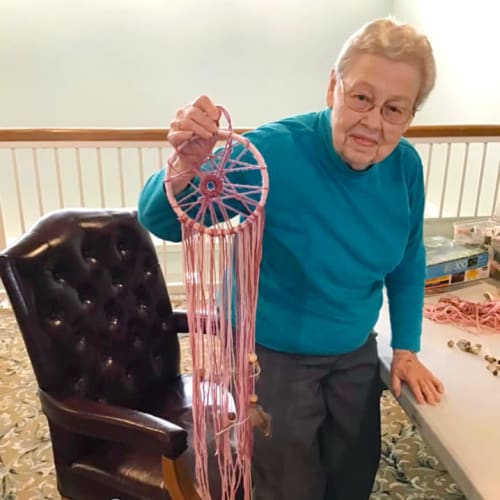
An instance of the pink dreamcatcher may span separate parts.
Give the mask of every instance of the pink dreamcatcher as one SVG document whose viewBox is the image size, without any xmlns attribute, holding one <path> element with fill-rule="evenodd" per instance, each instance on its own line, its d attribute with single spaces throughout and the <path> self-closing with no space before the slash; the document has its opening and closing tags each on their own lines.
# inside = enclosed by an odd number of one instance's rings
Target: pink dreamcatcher
<svg viewBox="0 0 500 500">
<path fill-rule="evenodd" d="M 207 469 L 209 454 L 213 453 L 217 460 L 221 481 L 222 500 L 234 499 L 239 488 L 243 488 L 245 500 L 251 499 L 251 459 L 253 444 L 253 426 L 259 425 L 267 436 L 270 432 L 270 419 L 260 406 L 255 391 L 255 382 L 260 370 L 255 352 L 255 319 L 264 222 L 264 208 L 268 191 L 268 178 L 266 165 L 259 151 L 245 138 L 233 132 L 228 112 L 220 108 L 228 124 L 227 130 L 219 129 L 217 139 L 224 142 L 222 147 L 208 155 L 202 167 L 192 172 L 193 176 L 186 189 L 174 197 L 171 182 L 187 174 L 177 172 L 174 166 L 178 156 L 177 150 L 169 158 L 165 179 L 165 186 L 168 199 L 181 224 L 185 281 L 193 376 L 193 444 L 196 458 L 195 469 L 196 489 L 202 500 L 211 499 Z"/>
</svg>

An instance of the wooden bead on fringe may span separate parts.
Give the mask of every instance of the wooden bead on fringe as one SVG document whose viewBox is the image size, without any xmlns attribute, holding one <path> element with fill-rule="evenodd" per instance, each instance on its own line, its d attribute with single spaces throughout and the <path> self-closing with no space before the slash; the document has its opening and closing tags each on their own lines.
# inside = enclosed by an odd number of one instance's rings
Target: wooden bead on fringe
<svg viewBox="0 0 500 500">
<path fill-rule="evenodd" d="M 252 394 L 249 399 L 249 418 L 252 426 L 258 428 L 263 434 L 267 438 L 271 437 L 271 415 L 264 411 L 261 405 L 257 403 L 258 401 L 258 397 L 256 394 Z"/>
</svg>

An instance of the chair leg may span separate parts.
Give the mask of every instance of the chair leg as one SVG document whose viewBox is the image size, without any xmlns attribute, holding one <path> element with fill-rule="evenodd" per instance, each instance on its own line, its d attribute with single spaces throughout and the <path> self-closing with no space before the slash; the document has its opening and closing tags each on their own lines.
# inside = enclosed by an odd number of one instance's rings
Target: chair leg
<svg viewBox="0 0 500 500">
<path fill-rule="evenodd" d="M 172 460 L 162 456 L 162 467 L 164 483 L 172 500 L 201 500 L 199 496 L 196 492 L 195 488 L 191 480 L 190 476 L 180 458 L 176 460 Z"/>
</svg>

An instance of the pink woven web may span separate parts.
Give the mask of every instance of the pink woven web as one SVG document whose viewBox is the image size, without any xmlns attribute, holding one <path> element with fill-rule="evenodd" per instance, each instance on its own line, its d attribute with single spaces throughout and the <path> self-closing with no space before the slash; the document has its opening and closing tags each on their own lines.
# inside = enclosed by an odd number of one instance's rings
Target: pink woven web
<svg viewBox="0 0 500 500">
<path fill-rule="evenodd" d="M 247 139 L 232 132 L 229 115 L 220 108 L 229 125 L 228 130 L 219 130 L 218 139 L 225 141 L 223 147 L 208 156 L 202 168 L 192 172 L 194 176 L 186 190 L 176 197 L 172 193 L 172 183 L 179 175 L 174 166 L 178 155 L 175 151 L 169 159 L 165 180 L 167 197 L 181 224 L 185 283 L 187 295 L 187 309 L 193 369 L 193 444 L 196 456 L 195 467 L 196 489 L 202 500 L 211 499 L 208 470 L 209 455 L 213 453 L 217 462 L 221 480 L 222 500 L 231 500 L 235 498 L 238 488 L 242 486 L 245 500 L 251 499 L 251 459 L 253 443 L 253 430 L 250 418 L 250 400 L 255 401 L 255 380 L 259 370 L 255 354 L 255 318 L 264 221 L 264 207 L 268 190 L 268 179 L 266 166 L 260 153 Z M 252 174 L 252 182 L 231 182 L 232 175 L 241 178 L 241 173 Z"/>
</svg>

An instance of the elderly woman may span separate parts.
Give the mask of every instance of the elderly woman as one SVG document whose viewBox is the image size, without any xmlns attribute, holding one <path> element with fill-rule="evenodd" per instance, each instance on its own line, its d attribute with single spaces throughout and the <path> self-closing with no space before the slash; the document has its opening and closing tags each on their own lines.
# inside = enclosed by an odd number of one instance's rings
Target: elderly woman
<svg viewBox="0 0 500 500">
<path fill-rule="evenodd" d="M 443 386 L 419 361 L 425 258 L 423 240 L 424 189 L 421 160 L 413 147 L 402 138 L 419 106 L 425 101 L 435 83 L 435 65 L 429 40 L 407 25 L 401 25 L 390 19 L 378 19 L 364 26 L 347 40 L 330 75 L 325 110 L 291 117 L 258 128 L 247 134 L 267 162 L 270 184 L 267 204 L 256 323 L 257 353 L 262 370 L 257 389 L 261 403 L 273 418 L 273 438 L 255 437 L 254 452 L 255 499 L 262 500 L 368 499 L 380 459 L 380 391 L 376 337 L 373 331 L 381 306 L 384 285 L 389 299 L 392 334 L 392 391 L 399 396 L 402 382 L 408 384 L 418 403 L 438 403 Z M 174 148 L 191 139 L 179 154 L 177 169 L 186 172 L 200 165 L 213 146 L 220 111 L 205 95 L 176 113 L 168 138 Z M 151 176 L 140 196 L 139 219 L 153 233 L 167 240 L 180 240 L 180 227 L 163 191 L 163 171 Z M 174 189 L 179 195 L 187 187 L 190 175 L 177 180 Z"/>
</svg>

